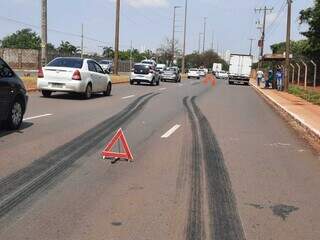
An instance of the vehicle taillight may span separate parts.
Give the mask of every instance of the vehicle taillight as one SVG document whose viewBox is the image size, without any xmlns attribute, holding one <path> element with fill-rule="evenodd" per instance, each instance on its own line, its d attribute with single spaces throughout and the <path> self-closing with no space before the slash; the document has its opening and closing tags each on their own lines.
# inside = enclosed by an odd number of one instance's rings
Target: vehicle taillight
<svg viewBox="0 0 320 240">
<path fill-rule="evenodd" d="M 81 75 L 79 70 L 75 70 L 75 72 L 73 74 L 72 79 L 75 80 L 81 80 Z"/>
<path fill-rule="evenodd" d="M 38 70 L 38 78 L 44 78 L 44 75 L 43 70 L 44 69 L 40 68 Z"/>
</svg>

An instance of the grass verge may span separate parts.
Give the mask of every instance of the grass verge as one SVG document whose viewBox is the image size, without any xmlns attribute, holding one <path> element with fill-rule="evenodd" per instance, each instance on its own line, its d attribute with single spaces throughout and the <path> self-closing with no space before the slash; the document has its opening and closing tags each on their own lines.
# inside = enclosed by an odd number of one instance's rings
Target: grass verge
<svg viewBox="0 0 320 240">
<path fill-rule="evenodd" d="M 296 86 L 289 86 L 289 93 L 302 98 L 303 99 L 307 100 L 307 101 L 317 105 L 320 105 L 320 92 L 313 91 L 301 89 L 300 87 Z"/>
</svg>

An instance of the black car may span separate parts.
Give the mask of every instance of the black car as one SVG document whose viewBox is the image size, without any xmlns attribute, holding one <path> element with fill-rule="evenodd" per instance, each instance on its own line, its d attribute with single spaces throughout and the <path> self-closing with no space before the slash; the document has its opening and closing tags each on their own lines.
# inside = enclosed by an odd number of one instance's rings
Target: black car
<svg viewBox="0 0 320 240">
<path fill-rule="evenodd" d="M 0 58 L 0 121 L 5 122 L 7 127 L 11 130 L 15 130 L 19 128 L 23 120 L 23 117 L 26 110 L 28 99 L 27 92 L 23 83 L 21 80 L 8 65 L 4 61 L 4 60 Z"/>
<path fill-rule="evenodd" d="M 165 69 L 163 73 L 161 75 L 161 80 L 164 81 L 168 81 L 181 82 L 181 77 L 179 69 L 176 67 L 171 67 L 166 69 Z"/>
</svg>

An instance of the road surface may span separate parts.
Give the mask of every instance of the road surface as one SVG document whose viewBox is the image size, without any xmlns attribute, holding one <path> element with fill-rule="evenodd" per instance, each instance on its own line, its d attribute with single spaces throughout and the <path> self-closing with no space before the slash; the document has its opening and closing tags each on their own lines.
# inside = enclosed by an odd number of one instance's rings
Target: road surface
<svg viewBox="0 0 320 240">
<path fill-rule="evenodd" d="M 217 240 L 252 239 L 320 239 L 320 157 L 252 88 L 245 86 L 228 85 L 222 80 L 217 80 L 215 85 L 200 80 L 185 80 L 181 84 L 163 83 L 158 87 L 121 85 L 115 85 L 111 97 L 97 96 L 87 102 L 71 95 L 57 94 L 47 100 L 36 93 L 31 93 L 29 106 L 22 129 L 17 132 L 0 132 L 0 239 L 12 240 L 31 239 L 104 239 L 108 240 L 139 239 L 213 239 Z M 119 161 L 113 164 L 106 160 L 102 160 L 100 154 L 106 144 L 120 127 L 123 129 L 134 156 L 134 162 Z"/>
</svg>

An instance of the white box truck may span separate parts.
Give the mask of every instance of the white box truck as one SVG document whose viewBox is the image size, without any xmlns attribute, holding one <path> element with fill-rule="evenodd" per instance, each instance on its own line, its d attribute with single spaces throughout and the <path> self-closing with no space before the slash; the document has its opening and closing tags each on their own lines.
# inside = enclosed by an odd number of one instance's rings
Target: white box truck
<svg viewBox="0 0 320 240">
<path fill-rule="evenodd" d="M 249 82 L 252 68 L 253 58 L 251 55 L 235 54 L 231 54 L 230 56 L 229 77 L 229 84 L 240 83 L 247 85 L 249 85 Z"/>
</svg>

